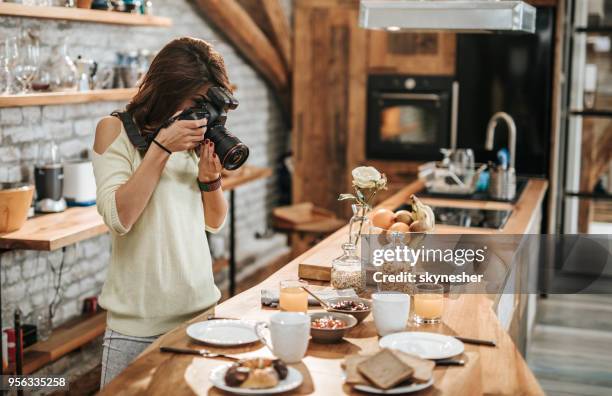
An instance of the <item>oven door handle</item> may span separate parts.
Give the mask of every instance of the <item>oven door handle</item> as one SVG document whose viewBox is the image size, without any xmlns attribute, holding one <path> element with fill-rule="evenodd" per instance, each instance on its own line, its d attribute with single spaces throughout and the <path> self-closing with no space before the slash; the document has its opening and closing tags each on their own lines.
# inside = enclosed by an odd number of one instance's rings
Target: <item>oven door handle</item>
<svg viewBox="0 0 612 396">
<path fill-rule="evenodd" d="M 415 100 L 430 101 L 434 101 L 438 102 L 441 100 L 440 95 L 431 93 L 384 93 L 380 94 L 380 99 L 396 99 Z"/>
</svg>

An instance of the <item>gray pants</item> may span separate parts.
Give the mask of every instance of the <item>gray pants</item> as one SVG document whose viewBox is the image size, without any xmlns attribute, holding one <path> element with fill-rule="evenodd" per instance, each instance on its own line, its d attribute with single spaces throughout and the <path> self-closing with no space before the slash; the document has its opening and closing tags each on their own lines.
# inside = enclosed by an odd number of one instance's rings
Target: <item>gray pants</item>
<svg viewBox="0 0 612 396">
<path fill-rule="evenodd" d="M 103 387 L 107 384 L 122 371 L 145 349 L 158 338 L 158 336 L 146 337 L 139 337 L 124 335 L 107 328 L 103 338 L 103 350 L 101 366 L 101 378 L 100 387 Z"/>
</svg>

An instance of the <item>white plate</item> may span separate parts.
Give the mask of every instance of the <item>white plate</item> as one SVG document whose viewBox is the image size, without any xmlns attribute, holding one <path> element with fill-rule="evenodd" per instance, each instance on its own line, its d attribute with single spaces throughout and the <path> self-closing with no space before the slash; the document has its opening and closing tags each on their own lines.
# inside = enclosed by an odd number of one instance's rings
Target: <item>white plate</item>
<svg viewBox="0 0 612 396">
<path fill-rule="evenodd" d="M 434 382 L 432 377 L 428 382 L 424 383 L 415 383 L 408 385 L 400 386 L 386 390 L 381 389 L 373 387 L 366 385 L 354 385 L 353 387 L 357 390 L 370 393 L 379 394 L 393 395 L 398 394 L 402 394 L 416 392 L 422 390 L 431 386 Z"/>
<path fill-rule="evenodd" d="M 189 337 L 197 341 L 218 346 L 235 346 L 247 344 L 260 340 L 255 332 L 255 323 L 249 321 L 233 319 L 214 319 L 195 323 L 187 327 L 186 332 Z"/>
<path fill-rule="evenodd" d="M 424 359 L 446 359 L 463 353 L 465 344 L 453 337 L 434 333 L 422 332 L 402 332 L 388 335 L 381 338 L 379 344 L 381 348 L 388 348 L 395 349 L 418 356 Z"/>
<path fill-rule="evenodd" d="M 213 385 L 221 390 L 241 395 L 250 395 L 273 394 L 285 392 L 292 390 L 300 386 L 303 381 L 303 376 L 299 371 L 292 367 L 288 367 L 288 374 L 286 378 L 282 380 L 273 388 L 259 389 L 252 389 L 226 386 L 224 378 L 226 372 L 233 364 L 229 364 L 217 367 L 211 371 L 209 378 Z"/>
</svg>

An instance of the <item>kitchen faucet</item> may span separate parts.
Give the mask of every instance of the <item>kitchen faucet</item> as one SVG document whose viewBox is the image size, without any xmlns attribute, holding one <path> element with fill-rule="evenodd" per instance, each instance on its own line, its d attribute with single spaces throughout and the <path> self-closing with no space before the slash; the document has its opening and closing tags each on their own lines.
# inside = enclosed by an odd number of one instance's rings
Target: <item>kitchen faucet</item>
<svg viewBox="0 0 612 396">
<path fill-rule="evenodd" d="M 516 125 L 513 119 L 508 113 L 502 112 L 497 112 L 491 118 L 487 127 L 485 147 L 488 150 L 492 150 L 493 148 L 495 130 L 499 119 L 504 120 L 508 126 L 508 141 L 510 153 L 509 163 L 509 167 L 495 167 L 490 170 L 490 177 L 488 191 L 493 198 L 505 200 L 510 200 L 514 199 L 516 192 L 515 158 L 516 142 Z"/>
<path fill-rule="evenodd" d="M 489 150 L 493 150 L 493 146 L 495 130 L 498 120 L 501 119 L 505 121 L 508 126 L 508 139 L 510 154 L 509 165 L 512 170 L 515 166 L 516 135 L 516 125 L 512 117 L 508 113 L 504 112 L 497 112 L 490 119 L 487 127 L 485 149 Z"/>
</svg>

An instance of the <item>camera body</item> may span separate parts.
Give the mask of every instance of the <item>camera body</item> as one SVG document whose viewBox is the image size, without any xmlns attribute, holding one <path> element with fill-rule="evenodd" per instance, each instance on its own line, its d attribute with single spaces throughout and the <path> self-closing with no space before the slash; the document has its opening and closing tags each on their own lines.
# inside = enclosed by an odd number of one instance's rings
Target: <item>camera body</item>
<svg viewBox="0 0 612 396">
<path fill-rule="evenodd" d="M 236 109 L 239 103 L 228 91 L 220 87 L 214 86 L 209 89 L 207 94 L 208 99 L 198 100 L 195 105 L 179 114 L 174 120 L 199 120 L 204 118 L 208 119 L 207 130 L 204 137 L 212 141 L 215 146 L 215 152 L 219 158 L 222 165 L 225 169 L 234 170 L 242 166 L 249 156 L 249 151 L 248 147 L 226 129 L 225 125 L 227 118 L 227 111 Z"/>
</svg>

